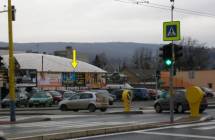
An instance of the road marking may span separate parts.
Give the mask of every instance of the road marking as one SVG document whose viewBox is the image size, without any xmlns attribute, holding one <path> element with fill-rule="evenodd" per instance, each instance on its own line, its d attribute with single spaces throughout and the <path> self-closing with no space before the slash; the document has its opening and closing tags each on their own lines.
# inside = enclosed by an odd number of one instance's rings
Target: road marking
<svg viewBox="0 0 215 140">
<path fill-rule="evenodd" d="M 215 140 L 215 137 L 213 136 L 207 136 L 195 135 L 185 134 L 181 134 L 167 133 L 152 132 L 140 132 L 140 131 L 137 133 L 147 134 L 151 135 L 155 135 L 168 136 L 181 137 L 186 138 L 184 137 L 189 138 L 195 138 L 206 139 L 210 139 Z"/>
<path fill-rule="evenodd" d="M 213 125 L 215 124 L 215 123 L 214 119 L 213 121 L 201 123 L 191 124 L 180 125 L 170 126 L 163 127 L 157 128 L 148 129 L 144 130 L 134 131 L 137 132 L 146 132 L 160 130 L 173 128 L 177 129 L 189 127 L 201 126 L 210 125 Z M 214 127 L 215 127 L 215 126 L 212 127 L 212 126 L 211 127 L 211 129 L 215 129 L 213 127 Z M 207 130 L 206 127 L 205 130 Z M 209 127 L 210 127 L 210 126 L 206 126 Z"/>
<path fill-rule="evenodd" d="M 211 121 L 209 122 L 200 123 L 194 124 L 189 124 L 181 125 L 173 126 L 173 128 L 181 128 L 192 127 L 199 126 L 210 125 L 215 124 L 215 121 Z"/>
<path fill-rule="evenodd" d="M 193 129 L 202 130 L 208 130 L 215 129 L 215 126 L 207 126 L 205 127 L 201 127 L 195 128 Z"/>
</svg>

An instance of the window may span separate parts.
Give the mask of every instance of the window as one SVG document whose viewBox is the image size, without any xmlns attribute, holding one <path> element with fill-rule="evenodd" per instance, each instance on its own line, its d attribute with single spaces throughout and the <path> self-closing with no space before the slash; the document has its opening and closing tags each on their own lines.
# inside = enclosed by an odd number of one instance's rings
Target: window
<svg viewBox="0 0 215 140">
<path fill-rule="evenodd" d="M 75 95 L 71 97 L 70 96 L 70 100 L 73 100 L 80 99 L 80 95 Z"/>
<path fill-rule="evenodd" d="M 92 94 L 84 93 L 80 95 L 80 99 L 86 99 L 93 98 L 93 95 Z"/>
</svg>

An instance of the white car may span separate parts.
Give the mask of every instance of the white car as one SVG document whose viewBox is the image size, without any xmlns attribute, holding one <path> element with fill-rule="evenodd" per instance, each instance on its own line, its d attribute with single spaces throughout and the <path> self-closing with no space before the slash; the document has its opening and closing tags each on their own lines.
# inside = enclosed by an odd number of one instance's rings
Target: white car
<svg viewBox="0 0 215 140">
<path fill-rule="evenodd" d="M 108 98 L 97 92 L 92 92 L 88 91 L 86 92 L 82 92 L 74 95 L 60 102 L 59 101 L 59 106 L 60 110 L 64 111 L 69 110 L 77 111 L 82 110 L 89 110 L 91 112 L 95 112 L 97 108 L 98 109 L 99 109 L 103 112 L 105 112 L 107 110 L 109 102 L 108 103 Z"/>
</svg>

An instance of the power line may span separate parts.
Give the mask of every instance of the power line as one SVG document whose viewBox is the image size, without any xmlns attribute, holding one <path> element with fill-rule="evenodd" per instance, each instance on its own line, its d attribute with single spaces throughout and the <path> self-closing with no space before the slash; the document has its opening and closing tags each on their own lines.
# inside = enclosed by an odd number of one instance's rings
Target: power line
<svg viewBox="0 0 215 140">
<path fill-rule="evenodd" d="M 127 0 L 128 1 L 122 0 L 115 0 L 120 2 L 127 3 L 141 5 L 148 7 L 149 7 L 165 10 L 171 10 L 170 6 L 159 4 L 154 3 L 150 3 L 150 2 L 145 0 L 143 1 Z M 191 10 L 180 8 L 175 7 L 175 12 L 186 14 L 190 14 L 199 16 L 203 16 L 213 18 L 215 18 L 215 15 L 208 13 L 197 11 Z"/>
</svg>

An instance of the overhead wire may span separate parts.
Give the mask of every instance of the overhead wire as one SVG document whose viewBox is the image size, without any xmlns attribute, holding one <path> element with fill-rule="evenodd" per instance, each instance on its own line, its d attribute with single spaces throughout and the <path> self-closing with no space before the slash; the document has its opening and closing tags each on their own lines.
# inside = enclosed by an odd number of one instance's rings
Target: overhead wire
<svg viewBox="0 0 215 140">
<path fill-rule="evenodd" d="M 125 3 L 131 3 L 139 5 L 143 5 L 143 6 L 155 8 L 165 10 L 171 10 L 170 6 L 159 4 L 155 3 L 151 3 L 151 2 L 145 0 L 141 1 L 130 0 L 124 1 L 126 0 L 114 0 L 117 1 Z M 199 16 L 203 16 L 213 18 L 215 18 L 215 15 L 214 15 L 210 13 L 202 12 L 198 11 L 190 10 L 187 9 L 174 7 L 175 12 L 186 14 L 190 14 Z"/>
</svg>

